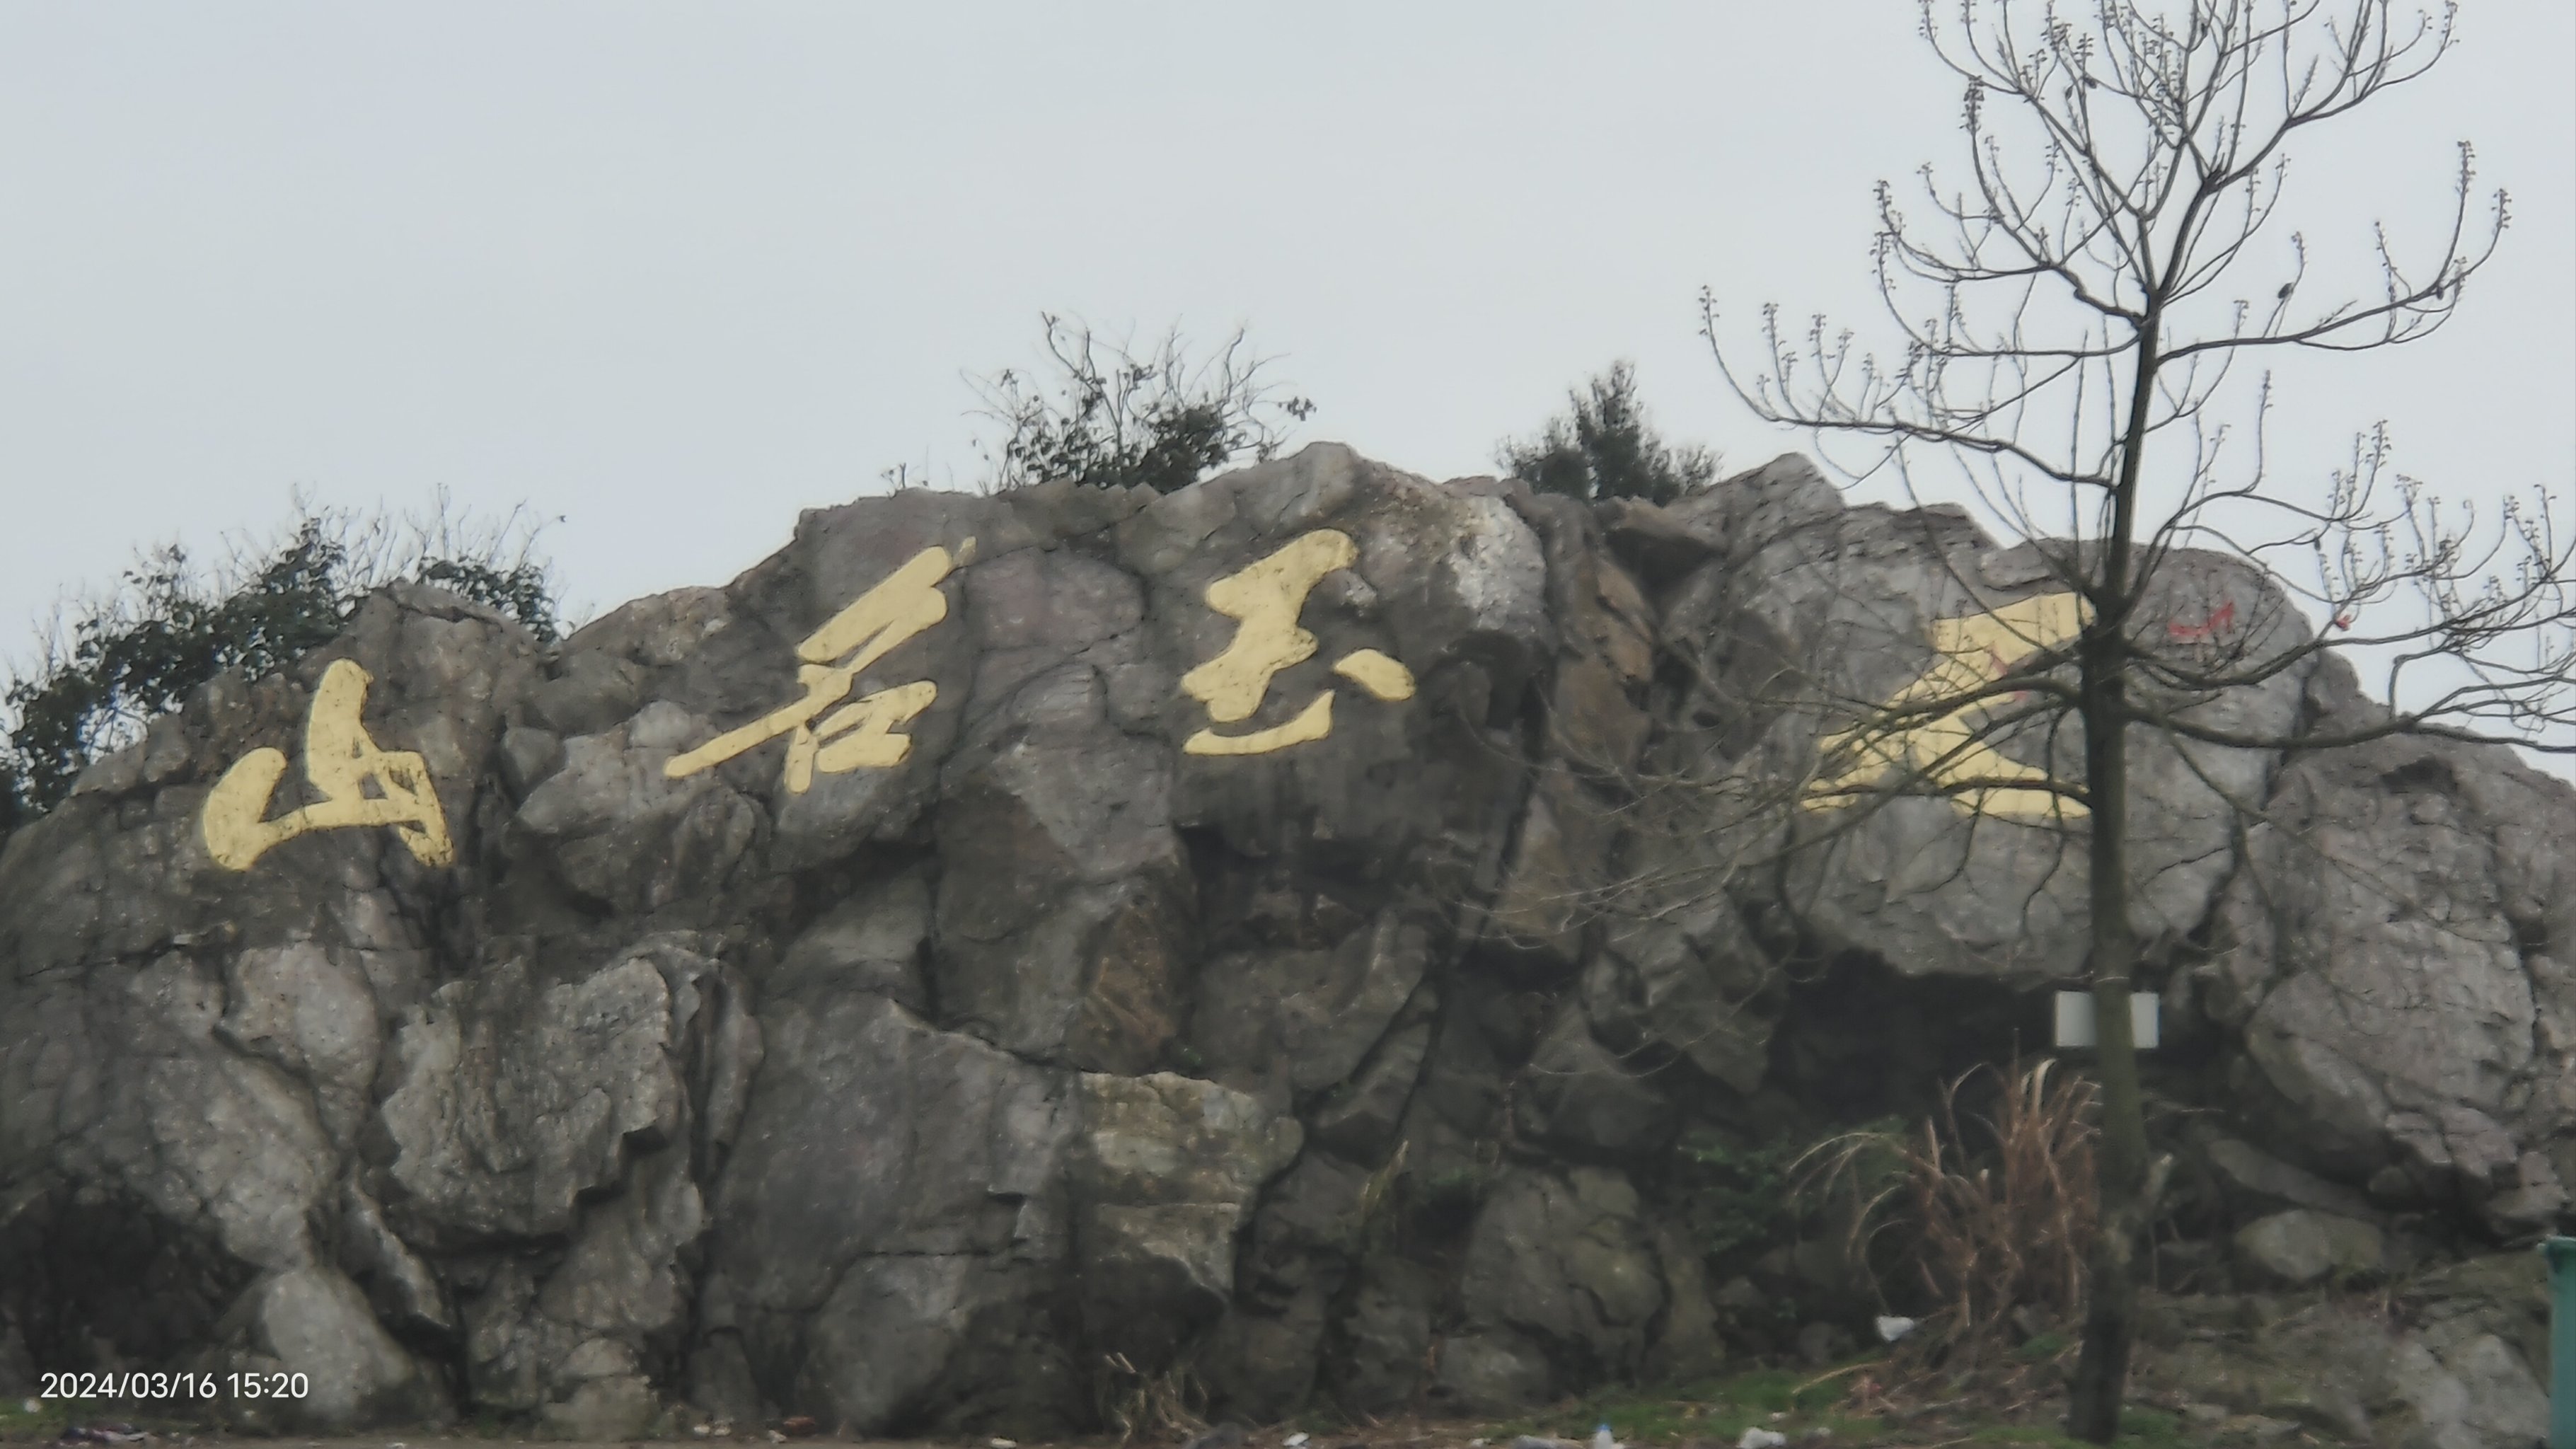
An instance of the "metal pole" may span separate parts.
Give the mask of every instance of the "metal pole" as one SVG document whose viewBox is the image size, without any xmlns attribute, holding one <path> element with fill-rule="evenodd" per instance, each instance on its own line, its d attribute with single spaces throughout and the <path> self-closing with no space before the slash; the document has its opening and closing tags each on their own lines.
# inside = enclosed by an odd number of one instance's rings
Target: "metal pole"
<svg viewBox="0 0 2576 1449">
<path fill-rule="evenodd" d="M 2551 1300 L 2551 1359 L 2549 1449 L 2576 1449 L 2576 1237 L 2550 1236 L 2539 1245 L 2548 1266 Z"/>
</svg>

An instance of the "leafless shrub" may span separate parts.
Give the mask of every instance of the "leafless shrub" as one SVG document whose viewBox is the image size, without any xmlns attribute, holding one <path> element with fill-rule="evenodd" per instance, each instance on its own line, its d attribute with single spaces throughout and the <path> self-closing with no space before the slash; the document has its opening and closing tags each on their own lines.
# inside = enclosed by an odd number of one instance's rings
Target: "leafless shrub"
<svg viewBox="0 0 2576 1449">
<path fill-rule="evenodd" d="M 1147 353 L 1098 335 L 1087 322 L 1042 316 L 1049 360 L 1036 375 L 1012 368 L 972 381 L 985 406 L 979 411 L 1002 429 L 999 440 L 983 444 L 987 488 L 998 492 L 1058 478 L 1097 487 L 1146 486 L 1165 493 L 1179 489 L 1244 454 L 1260 462 L 1275 456 L 1293 425 L 1312 415 L 1316 404 L 1300 395 L 1283 397 L 1260 376 L 1270 360 L 1252 354 L 1240 327 L 1205 361 L 1193 363 L 1177 330 L 1169 333 Z M 910 481 L 898 471 L 888 481 Z"/>
</svg>

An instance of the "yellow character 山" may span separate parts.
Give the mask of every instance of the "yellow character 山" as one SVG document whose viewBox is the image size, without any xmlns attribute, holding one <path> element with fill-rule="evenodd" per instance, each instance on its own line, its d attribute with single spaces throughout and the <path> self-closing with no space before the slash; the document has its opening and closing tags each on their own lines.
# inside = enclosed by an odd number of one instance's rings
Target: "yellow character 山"
<svg viewBox="0 0 2576 1449">
<path fill-rule="evenodd" d="M 371 676 L 355 662 L 343 658 L 327 666 L 308 709 L 305 743 L 306 776 L 324 799 L 271 820 L 263 819 L 287 767 L 286 755 L 274 748 L 255 749 L 233 764 L 208 795 L 201 817 L 201 836 L 216 863 L 233 871 L 247 871 L 268 849 L 310 831 L 380 825 L 395 827 L 397 837 L 423 866 L 445 866 L 453 862 L 454 851 L 438 797 L 421 754 L 379 749 L 365 731 L 360 720 Z"/>
</svg>

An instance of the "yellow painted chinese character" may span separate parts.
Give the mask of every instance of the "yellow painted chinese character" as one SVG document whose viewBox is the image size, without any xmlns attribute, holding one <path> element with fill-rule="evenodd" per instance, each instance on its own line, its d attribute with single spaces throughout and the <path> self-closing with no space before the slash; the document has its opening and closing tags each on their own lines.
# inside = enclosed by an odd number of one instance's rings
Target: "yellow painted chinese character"
<svg viewBox="0 0 2576 1449">
<path fill-rule="evenodd" d="M 1310 531 L 1265 558 L 1209 585 L 1204 596 L 1211 609 L 1241 622 L 1226 650 L 1182 676 L 1182 690 L 1203 703 L 1216 723 L 1235 723 L 1257 711 L 1275 674 L 1315 655 L 1318 639 L 1298 622 L 1307 595 L 1324 576 L 1355 563 L 1358 551 L 1350 538 L 1335 529 Z M 1324 738 L 1330 733 L 1334 693 L 1325 691 L 1289 722 L 1236 736 L 1202 728 L 1184 743 L 1184 752 L 1197 755 L 1252 755 Z M 1403 664 L 1373 649 L 1360 649 L 1338 660 L 1333 669 L 1379 699 L 1392 702 L 1412 697 L 1414 677 Z"/>
<path fill-rule="evenodd" d="M 213 859 L 224 868 L 246 872 L 266 850 L 309 831 L 375 825 L 395 826 L 398 838 L 424 866 L 445 866 L 453 861 L 454 851 L 437 794 L 420 753 L 380 750 L 365 732 L 360 719 L 371 676 L 357 663 L 342 659 L 327 666 L 309 706 L 305 740 L 306 777 L 325 799 L 272 820 L 263 819 L 288 762 L 281 750 L 263 747 L 244 755 L 220 779 L 207 798 L 201 817 L 201 834 Z"/>
<path fill-rule="evenodd" d="M 1968 719 L 1985 705 L 1978 701 L 1899 729 L 1864 723 L 1819 741 L 1819 752 L 1827 758 L 1848 750 L 1857 758 L 1838 774 L 1811 782 L 1800 803 L 1811 811 L 1846 804 L 1891 770 L 1920 769 L 1933 785 L 1957 787 L 1970 780 L 2048 780 L 2047 771 L 2011 762 L 1975 737 Z M 2024 656 L 2071 641 L 2081 630 L 2085 615 L 2079 595 L 2069 592 L 2022 599 L 1982 615 L 1934 621 L 1930 633 L 1937 659 L 1923 674 L 1888 699 L 1881 709 L 1896 710 L 1976 690 L 2003 677 Z M 2031 819 L 2084 815 L 2087 807 L 2047 789 L 2005 785 L 1981 785 L 1951 790 L 1950 799 L 1968 813 Z"/>
<path fill-rule="evenodd" d="M 907 757 L 912 739 L 894 731 L 923 713 L 936 699 L 936 684 L 920 681 L 871 693 L 826 715 L 825 711 L 847 695 L 857 677 L 893 649 L 945 619 L 949 607 L 939 582 L 972 555 L 973 539 L 968 539 L 953 557 L 945 547 L 927 547 L 798 644 L 798 681 L 806 693 L 795 702 L 665 762 L 664 774 L 673 780 L 703 771 L 783 734 L 790 740 L 783 778 L 790 792 L 806 793 L 816 768 L 828 773 L 894 766 Z"/>
</svg>

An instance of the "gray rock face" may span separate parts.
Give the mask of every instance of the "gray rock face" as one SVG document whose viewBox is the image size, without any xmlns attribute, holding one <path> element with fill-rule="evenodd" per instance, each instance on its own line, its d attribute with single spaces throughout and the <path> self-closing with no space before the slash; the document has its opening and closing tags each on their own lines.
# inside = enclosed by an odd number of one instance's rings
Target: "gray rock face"
<svg viewBox="0 0 2576 1449">
<path fill-rule="evenodd" d="M 1622 1158 L 1650 1156 L 1668 1144 L 1676 1125 L 1674 1103 L 1595 1040 L 1581 1012 L 1569 1011 L 1545 1034 L 1532 1057 L 1516 1107 L 1523 1125 L 1535 1139 L 1570 1157 Z"/>
<path fill-rule="evenodd" d="M 1995 548 L 1957 515 L 1848 508 L 1801 460 L 1785 459 L 1671 505 L 1586 505 L 1485 478 L 1434 483 L 1325 445 L 1165 496 L 1041 487 L 998 498 L 908 493 L 807 513 L 782 551 L 730 584 L 633 601 L 553 648 L 439 591 L 389 590 L 329 647 L 263 680 L 214 682 L 0 848 L 0 1377 L 18 1366 L 300 1370 L 318 1392 L 219 1412 L 291 1432 L 487 1415 L 583 1439 L 640 1434 L 677 1404 L 747 1422 L 794 1413 L 860 1434 L 1087 1429 L 1135 1377 L 1187 1371 L 1251 1419 L 1322 1397 L 1370 1414 L 1427 1400 L 1501 1409 L 1645 1374 L 1704 1375 L 1730 1352 L 1705 1264 L 1664 1171 L 1690 1122 L 1774 1120 L 1773 1060 L 1820 1061 L 1792 1028 L 1788 949 L 1996 989 L 2069 972 L 2084 939 L 2082 851 L 2009 787 L 1977 819 L 1947 799 L 1898 799 L 1827 842 L 1852 793 L 1883 786 L 1850 711 L 1940 669 L 2008 666 L 2063 621 L 2035 553 Z M 2427 1208 L 2500 1236 L 2554 1221 L 2576 1153 L 2567 794 L 2500 756 L 2414 743 L 2292 761 L 2149 742 L 2139 765 L 2138 913 L 2178 1027 L 2208 1032 L 2235 1082 L 2230 1202 L 2344 1213 Z M 2190 555 L 2146 626 L 2260 652 L 2306 636 L 2266 582 Z M 2249 730 L 2361 708 L 2332 666 L 2193 707 Z M 2513 1389 L 2469 1326 L 2422 1341 L 2421 1399 Z M 2001 741 L 1999 774 L 2072 769 L 2065 740 Z M 2227 798 L 2263 805 L 2266 823 L 2236 831 Z"/>
<path fill-rule="evenodd" d="M 1781 657 L 1822 671 L 1821 695 L 1839 700 L 1892 701 L 1928 682 L 1949 690 L 1993 680 L 2025 659 L 2070 644 L 2082 615 L 2034 547 L 1996 548 L 1959 510 L 1831 510 L 1820 480 L 1775 463 L 1778 523 L 1740 538 L 1735 576 L 1706 586 L 1691 621 L 1725 635 L 1766 638 Z M 1893 799 L 1820 848 L 1798 851 L 1790 892 L 1828 940 L 1871 952 L 1904 973 L 2057 977 L 2079 974 L 2086 945 L 2083 841 L 2079 808 L 2025 787 Z M 2130 755 L 2133 925 L 2151 946 L 2184 936 L 2204 920 L 2233 870 L 2231 801 L 2260 802 L 2273 762 L 2257 753 L 2188 744 L 2140 730 Z M 1805 806 L 1790 829 L 1804 835 L 1835 826 L 1844 801 L 1927 769 L 1929 782 L 2083 777 L 2080 742 L 2029 727 L 1957 754 L 1968 738 L 1937 720 L 1888 740 L 1849 736 L 1851 709 L 1788 711 L 1736 768 L 1799 794 Z M 2310 630 L 2271 581 L 2214 557 L 2189 555 L 2167 565 L 2141 626 L 2265 660 L 2308 638 Z M 2297 671 L 2178 710 L 2181 717 L 2230 731 L 2285 733 L 2300 720 L 2302 681 Z"/>
<path fill-rule="evenodd" d="M 1534 1386 L 1544 1400 L 1552 1383 L 1633 1377 L 1643 1363 L 1649 1327 L 1666 1302 L 1664 1286 L 1633 1188 L 1621 1174 L 1601 1168 L 1574 1168 L 1564 1176 L 1520 1170 L 1507 1173 L 1488 1198 L 1469 1243 L 1460 1286 L 1466 1338 L 1480 1343 L 1452 1380 L 1465 1401 L 1491 1400 L 1486 1388 L 1506 1383 L 1516 1392 Z M 1475 1355 L 1542 1368 L 1488 1383 Z"/>
<path fill-rule="evenodd" d="M 2249 833 L 2254 866 L 2231 887 L 2219 918 L 2233 949 L 2198 975 L 2210 1012 L 2243 1043 L 2235 1075 L 2286 1152 L 2398 1205 L 2465 1203 L 2506 1234 L 2548 1226 L 2567 1200 L 2548 1150 L 2576 1107 L 2576 1053 L 2561 1045 L 2576 1028 L 2576 999 L 2549 932 L 2570 923 L 2563 883 L 2576 865 L 2576 833 L 2560 783 L 2524 768 L 2503 753 L 2391 740 L 2297 761 L 2282 772 L 2266 821 Z M 2328 695 L 2328 707 L 2361 707 Z"/>
<path fill-rule="evenodd" d="M 1066 1325 L 1045 1291 L 1072 1253 L 1066 1174 L 1078 1112 L 1071 1080 L 962 1033 L 941 1031 L 882 996 L 816 993 L 779 1002 L 763 1017 L 769 1049 L 716 1203 L 714 1245 L 692 1367 L 694 1396 L 716 1410 L 757 1412 L 758 1396 L 861 1423 L 898 1417 L 939 1393 L 997 1395 L 1000 1407 L 1044 1411 L 1071 1390 L 1071 1366 L 1050 1340 Z M 985 1334 L 1019 1374 L 992 1382 L 955 1382 L 953 1365 Z"/>
<path fill-rule="evenodd" d="M 1602 946 L 1587 966 L 1581 987 L 1586 1010 L 1597 1031 L 1623 1051 L 1654 1050 L 1684 1057 L 1709 1077 L 1748 1095 L 1758 1087 L 1764 1073 L 1774 1013 L 1762 998 L 1773 971 L 1770 960 L 1748 934 L 1731 900 L 1704 902 L 1677 919 L 1617 916 L 1604 924 Z"/>
</svg>

